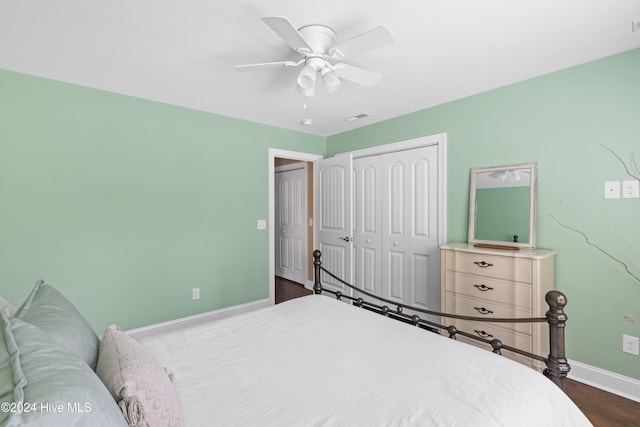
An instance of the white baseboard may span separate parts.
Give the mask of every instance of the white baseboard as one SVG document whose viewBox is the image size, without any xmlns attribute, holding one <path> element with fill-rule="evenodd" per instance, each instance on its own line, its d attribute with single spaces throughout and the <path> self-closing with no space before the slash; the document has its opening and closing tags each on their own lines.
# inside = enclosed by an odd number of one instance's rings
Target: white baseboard
<svg viewBox="0 0 640 427">
<path fill-rule="evenodd" d="M 571 367 L 568 377 L 569 378 L 606 391 L 635 401 L 640 402 L 640 380 L 639 380 L 608 371 L 576 361 L 568 360 Z"/>
<path fill-rule="evenodd" d="M 217 320 L 252 311 L 262 308 L 270 306 L 269 298 L 248 303 L 225 308 L 169 321 L 134 329 L 127 331 L 127 334 L 137 339 L 145 338 L 159 333 L 163 333 L 190 326 L 203 323 L 208 321 Z"/>
</svg>

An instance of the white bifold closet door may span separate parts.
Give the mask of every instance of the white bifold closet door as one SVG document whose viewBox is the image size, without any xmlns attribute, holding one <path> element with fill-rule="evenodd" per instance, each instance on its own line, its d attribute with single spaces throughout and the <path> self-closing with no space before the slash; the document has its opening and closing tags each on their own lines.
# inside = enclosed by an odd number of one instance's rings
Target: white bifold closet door
<svg viewBox="0 0 640 427">
<path fill-rule="evenodd" d="M 290 166 L 277 168 L 275 175 L 275 251 L 276 257 L 275 264 L 275 274 L 279 276 L 301 284 L 305 284 L 305 268 L 307 257 L 306 253 L 307 249 L 306 238 L 307 229 L 306 222 L 306 171 L 304 162 Z"/>
<path fill-rule="evenodd" d="M 396 302 L 433 310 L 440 309 L 440 266 L 438 228 L 438 146 L 431 146 L 368 157 L 353 159 L 351 182 L 352 189 L 351 218 L 350 249 L 343 249 L 351 254 L 353 269 L 352 283 L 361 288 Z M 321 248 L 328 245 L 320 235 Z"/>
<path fill-rule="evenodd" d="M 336 275 L 349 283 L 353 283 L 352 273 L 353 269 L 352 261 L 353 257 L 352 232 L 352 167 L 352 156 L 348 154 L 317 161 L 314 169 L 316 174 L 315 220 L 318 246 L 322 253 L 322 260 L 323 266 Z M 351 294 L 340 282 L 325 274 L 321 276 L 323 287 Z"/>
</svg>

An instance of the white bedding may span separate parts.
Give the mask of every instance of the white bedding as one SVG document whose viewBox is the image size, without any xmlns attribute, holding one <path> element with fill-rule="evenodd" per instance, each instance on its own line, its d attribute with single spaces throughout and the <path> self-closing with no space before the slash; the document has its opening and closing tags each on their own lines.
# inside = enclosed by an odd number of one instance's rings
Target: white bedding
<svg viewBox="0 0 640 427">
<path fill-rule="evenodd" d="M 144 345 L 172 375 L 187 426 L 414 426 L 575 426 L 590 425 L 589 421 L 557 386 L 537 372 L 505 358 L 325 297 L 313 295 L 238 316 L 142 339 Z"/>
</svg>

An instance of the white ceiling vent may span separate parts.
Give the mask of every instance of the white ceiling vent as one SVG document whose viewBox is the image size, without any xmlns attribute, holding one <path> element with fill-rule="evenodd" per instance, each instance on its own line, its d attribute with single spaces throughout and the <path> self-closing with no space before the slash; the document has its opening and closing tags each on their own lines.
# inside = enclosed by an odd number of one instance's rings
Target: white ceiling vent
<svg viewBox="0 0 640 427">
<path fill-rule="evenodd" d="M 344 120 L 348 122 L 352 122 L 363 118 L 371 116 L 371 114 L 367 113 L 361 113 L 354 116 L 349 117 L 345 119 Z"/>
</svg>

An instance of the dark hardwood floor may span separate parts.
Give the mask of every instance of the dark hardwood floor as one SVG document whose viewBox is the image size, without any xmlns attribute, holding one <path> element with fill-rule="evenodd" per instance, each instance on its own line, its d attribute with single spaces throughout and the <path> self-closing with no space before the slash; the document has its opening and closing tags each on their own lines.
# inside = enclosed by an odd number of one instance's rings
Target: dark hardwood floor
<svg viewBox="0 0 640 427">
<path fill-rule="evenodd" d="M 566 380 L 565 392 L 576 404 L 596 427 L 640 426 L 640 403 L 622 397 L 576 381 L 570 380 Z"/>
<path fill-rule="evenodd" d="M 275 303 L 277 304 L 286 301 L 290 299 L 297 298 L 303 296 L 309 295 L 313 292 L 307 289 L 301 284 L 276 276 L 275 281 Z"/>
<path fill-rule="evenodd" d="M 627 427 L 640 426 L 640 403 L 622 397 L 576 381 L 568 379 L 565 388 L 566 393 L 586 415 L 595 427 Z M 311 294 L 312 292 L 300 284 L 276 277 L 275 302 L 277 303 Z"/>
</svg>

